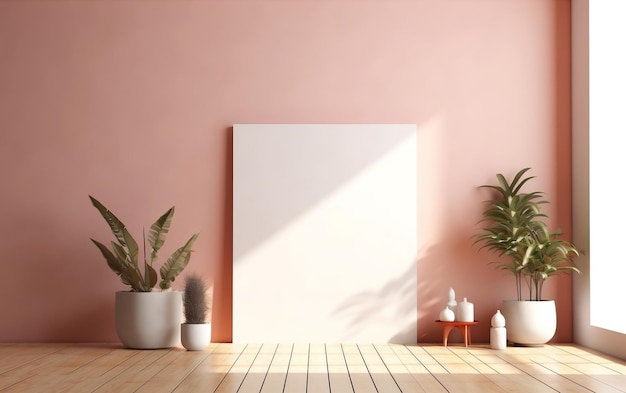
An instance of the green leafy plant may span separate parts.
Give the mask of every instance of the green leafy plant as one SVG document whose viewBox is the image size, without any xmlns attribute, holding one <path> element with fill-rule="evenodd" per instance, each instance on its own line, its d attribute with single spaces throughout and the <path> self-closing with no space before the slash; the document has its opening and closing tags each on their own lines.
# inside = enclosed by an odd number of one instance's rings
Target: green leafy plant
<svg viewBox="0 0 626 393">
<path fill-rule="evenodd" d="M 143 237 L 144 254 L 143 263 L 143 274 L 139 266 L 138 259 L 139 252 L 137 243 L 128 231 L 124 223 L 101 203 L 93 197 L 89 196 L 94 207 L 98 210 L 109 226 L 116 240 L 111 242 L 111 249 L 96 240 L 91 239 L 101 252 L 111 270 L 119 276 L 124 284 L 130 285 L 132 291 L 141 292 L 151 292 L 158 280 L 156 271 L 153 266 L 158 261 L 158 252 L 163 245 L 170 228 L 174 213 L 175 207 L 170 208 L 151 226 L 148 232 L 147 240 L 151 248 L 149 260 L 146 248 L 146 235 L 144 230 Z M 159 269 L 161 280 L 158 286 L 163 290 L 170 288 L 172 283 L 187 265 L 191 257 L 192 247 L 198 236 L 197 232 L 181 247 L 175 251 Z"/>
<path fill-rule="evenodd" d="M 183 294 L 183 301 L 185 321 L 189 324 L 203 324 L 206 320 L 206 314 L 208 307 L 206 300 L 206 292 L 207 288 L 202 277 L 196 274 L 192 274 L 187 277 L 185 281 L 185 286 Z"/>
<path fill-rule="evenodd" d="M 509 271 L 515 275 L 518 300 L 522 300 L 522 292 L 523 282 L 527 284 L 530 300 L 541 300 L 543 285 L 548 278 L 556 274 L 567 271 L 574 271 L 580 274 L 580 270 L 574 265 L 573 258 L 581 253 L 572 242 L 560 238 L 561 231 L 550 232 L 543 219 L 548 217 L 540 211 L 541 205 L 548 203 L 540 192 L 521 193 L 522 187 L 535 176 L 524 177 L 529 168 L 524 168 L 517 173 L 510 183 L 502 174 L 497 174 L 498 185 L 484 185 L 480 188 L 488 188 L 496 191 L 494 198 L 488 201 L 489 207 L 485 210 L 479 223 L 488 223 L 475 237 L 475 243 L 482 244 L 481 249 L 486 248 L 496 254 L 499 259 L 493 262 L 501 269 Z"/>
</svg>

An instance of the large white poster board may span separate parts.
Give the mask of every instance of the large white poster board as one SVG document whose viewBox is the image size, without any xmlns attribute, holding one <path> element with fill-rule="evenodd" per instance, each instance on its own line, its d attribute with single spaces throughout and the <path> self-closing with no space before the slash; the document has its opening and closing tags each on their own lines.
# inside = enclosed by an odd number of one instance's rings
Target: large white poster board
<svg viewBox="0 0 626 393">
<path fill-rule="evenodd" d="M 233 127 L 233 342 L 380 343 L 415 343 L 417 314 L 417 126 L 403 124 L 331 125 L 241 124 Z"/>
</svg>

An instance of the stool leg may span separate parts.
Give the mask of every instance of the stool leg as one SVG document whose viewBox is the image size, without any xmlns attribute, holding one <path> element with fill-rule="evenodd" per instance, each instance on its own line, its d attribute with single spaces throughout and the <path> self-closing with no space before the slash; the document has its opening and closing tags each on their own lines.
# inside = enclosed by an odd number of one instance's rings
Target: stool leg
<svg viewBox="0 0 626 393">
<path fill-rule="evenodd" d="M 447 347 L 448 337 L 449 334 L 453 327 L 451 326 L 444 326 L 443 333 L 443 343 L 444 347 Z"/>
<path fill-rule="evenodd" d="M 468 325 L 464 325 L 464 341 L 465 347 L 468 347 L 468 332 L 469 328 Z"/>
</svg>

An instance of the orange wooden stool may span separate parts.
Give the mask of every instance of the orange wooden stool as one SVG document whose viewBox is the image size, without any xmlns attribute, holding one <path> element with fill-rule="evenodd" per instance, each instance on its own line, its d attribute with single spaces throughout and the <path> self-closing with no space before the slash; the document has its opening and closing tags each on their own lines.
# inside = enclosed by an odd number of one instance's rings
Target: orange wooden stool
<svg viewBox="0 0 626 393">
<path fill-rule="evenodd" d="M 470 327 L 478 324 L 478 321 L 468 322 L 453 321 L 451 322 L 436 320 L 435 322 L 443 326 L 443 343 L 444 347 L 447 347 L 448 338 L 449 332 L 454 328 L 458 328 L 463 331 L 465 348 L 471 345 L 471 338 Z"/>
</svg>

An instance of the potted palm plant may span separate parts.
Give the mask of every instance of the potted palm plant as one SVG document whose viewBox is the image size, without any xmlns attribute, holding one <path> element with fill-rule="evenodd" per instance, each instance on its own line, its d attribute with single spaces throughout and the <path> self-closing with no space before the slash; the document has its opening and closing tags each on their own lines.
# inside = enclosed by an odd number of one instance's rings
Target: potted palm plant
<svg viewBox="0 0 626 393">
<path fill-rule="evenodd" d="M 209 308 L 206 298 L 206 294 L 207 288 L 204 281 L 200 275 L 193 274 L 186 277 L 183 299 L 185 322 L 181 324 L 181 341 L 183 346 L 188 350 L 203 350 L 210 344 L 211 338 L 211 324 L 206 322 L 206 314 Z"/>
<path fill-rule="evenodd" d="M 115 304 L 115 320 L 116 332 L 121 341 L 127 348 L 150 349 L 174 347 L 180 340 L 180 324 L 182 312 L 182 297 L 180 292 L 170 290 L 173 281 L 182 272 L 189 262 L 193 245 L 199 233 L 194 234 L 185 244 L 174 252 L 159 269 L 160 281 L 154 266 L 158 259 L 158 253 L 164 243 L 173 219 L 175 207 L 168 209 L 150 228 L 147 235 L 143 233 L 143 263 L 141 267 L 138 260 L 139 248 L 135 239 L 131 236 L 123 222 L 94 197 L 89 196 L 94 207 L 98 210 L 109 226 L 116 240 L 111 242 L 111 249 L 98 241 L 91 239 L 101 252 L 111 270 L 118 275 L 123 283 L 130 286 L 130 291 L 116 291 Z M 161 291 L 152 291 L 158 281 Z"/>
<path fill-rule="evenodd" d="M 511 272 L 515 278 L 518 299 L 503 301 L 502 311 L 507 321 L 507 335 L 510 342 L 523 345 L 542 345 L 551 339 L 556 331 L 556 306 L 554 300 L 543 300 L 542 290 L 547 279 L 557 274 L 565 272 L 581 272 L 574 264 L 573 258 L 581 253 L 572 242 L 560 238 L 560 231 L 550 232 L 544 220 L 548 217 L 541 211 L 541 205 L 548 203 L 541 192 L 522 192 L 522 186 L 535 177 L 524 177 L 529 168 L 524 168 L 518 172 L 510 182 L 501 174 L 497 174 L 498 185 L 485 185 L 481 186 L 495 191 L 494 197 L 487 201 L 488 205 L 480 222 L 486 224 L 475 237 L 475 242 L 494 253 L 498 259 L 493 262 L 498 268 Z M 528 290 L 526 298 L 524 287 Z"/>
</svg>

